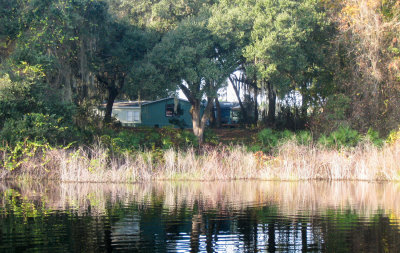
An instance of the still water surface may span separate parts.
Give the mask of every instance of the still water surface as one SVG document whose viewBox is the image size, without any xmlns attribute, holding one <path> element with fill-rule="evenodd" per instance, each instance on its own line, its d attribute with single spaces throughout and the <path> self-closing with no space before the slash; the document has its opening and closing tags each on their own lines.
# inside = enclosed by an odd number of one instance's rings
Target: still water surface
<svg viewBox="0 0 400 253">
<path fill-rule="evenodd" d="M 282 182 L 237 181 L 233 182 L 204 182 L 180 183 L 164 182 L 126 185 L 120 184 L 94 184 L 48 183 L 23 184 L 14 182 L 0 182 L 1 201 L 0 206 L 0 252 L 170 252 L 336 252 L 400 252 L 400 185 L 392 183 L 381 184 L 364 182 L 295 182 Z"/>
</svg>

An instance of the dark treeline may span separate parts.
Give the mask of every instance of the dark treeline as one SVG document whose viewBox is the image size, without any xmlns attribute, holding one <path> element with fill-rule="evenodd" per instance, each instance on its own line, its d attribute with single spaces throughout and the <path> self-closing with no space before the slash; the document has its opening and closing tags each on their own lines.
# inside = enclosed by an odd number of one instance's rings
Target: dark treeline
<svg viewBox="0 0 400 253">
<path fill-rule="evenodd" d="M 180 88 L 192 106 L 193 131 L 202 143 L 205 128 L 211 114 L 211 102 L 201 114 L 201 100 L 216 101 L 218 105 L 218 91 L 226 87 L 228 80 L 232 83 L 240 104 L 242 123 L 293 129 L 311 128 L 315 133 L 330 132 L 344 125 L 364 132 L 372 128 L 384 134 L 397 127 L 400 119 L 399 108 L 399 63 L 398 26 L 400 6 L 396 0 L 348 0 L 344 1 L 322 0 L 157 0 L 151 1 L 133 0 L 0 0 L 0 126 L 2 139 L 10 142 L 29 137 L 41 136 L 58 143 L 80 138 L 79 134 L 101 124 L 93 109 L 103 101 L 107 101 L 104 122 L 110 124 L 112 107 L 115 99 L 155 99 L 174 94 Z"/>
</svg>

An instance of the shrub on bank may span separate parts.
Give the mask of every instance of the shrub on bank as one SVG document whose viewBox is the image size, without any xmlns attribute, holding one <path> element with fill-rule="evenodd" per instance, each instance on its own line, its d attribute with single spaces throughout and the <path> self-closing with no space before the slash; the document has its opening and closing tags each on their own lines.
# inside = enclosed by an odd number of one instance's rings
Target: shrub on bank
<svg viewBox="0 0 400 253">
<path fill-rule="evenodd" d="M 189 131 L 168 127 L 158 129 L 152 128 L 122 129 L 124 130 L 105 130 L 101 133 L 99 138 L 102 144 L 106 146 L 110 151 L 116 154 L 121 154 L 125 152 L 134 152 L 140 150 L 152 150 L 154 151 L 159 149 L 163 150 L 171 148 L 185 148 L 197 145 L 197 140 L 193 133 Z"/>
<path fill-rule="evenodd" d="M 39 113 L 29 113 L 24 115 L 21 119 L 7 119 L 3 127 L 0 132 L 0 135 L 2 139 L 12 145 L 27 139 L 34 141 L 37 141 L 54 144 L 68 142 L 73 140 L 74 130 L 72 126 L 65 123 L 62 117 L 58 117 L 55 115 L 50 115 Z"/>
<path fill-rule="evenodd" d="M 371 128 L 369 128 L 367 133 L 366 134 L 363 138 L 365 141 L 373 143 L 376 147 L 382 147 L 385 141 L 381 138 L 380 139 L 379 133 Z"/>
<path fill-rule="evenodd" d="M 395 143 L 395 142 L 400 140 L 400 125 L 399 128 L 396 130 L 392 130 L 388 136 L 386 140 L 387 143 L 391 144 Z"/>
<path fill-rule="evenodd" d="M 258 141 L 265 147 L 269 149 L 270 149 L 273 147 L 277 146 L 280 136 L 279 132 L 277 132 L 269 128 L 267 128 L 260 131 L 257 136 L 258 137 Z"/>
<path fill-rule="evenodd" d="M 335 131 L 334 131 L 328 135 L 322 135 L 318 140 L 319 144 L 325 147 L 338 149 L 355 147 L 363 142 L 371 143 L 377 147 L 381 147 L 385 143 L 384 139 L 380 138 L 379 133 L 371 128 L 363 135 L 347 126 L 341 126 Z"/>
<path fill-rule="evenodd" d="M 340 126 L 339 128 L 331 133 L 327 136 L 323 135 L 318 139 L 318 143 L 324 146 L 331 148 L 337 148 L 339 149 L 345 147 L 354 147 L 358 144 L 361 139 L 361 135 L 355 130 L 354 130 L 347 126 Z"/>
<path fill-rule="evenodd" d="M 303 130 L 296 133 L 292 132 L 288 130 L 280 131 L 273 130 L 269 128 L 267 128 L 260 131 L 257 135 L 257 139 L 255 144 L 249 149 L 255 151 L 262 150 L 268 152 L 282 144 L 288 141 L 294 140 L 297 144 L 302 145 L 310 145 L 312 142 L 312 136 L 310 132 Z M 262 148 L 257 150 L 257 147 L 264 147 Z"/>
<path fill-rule="evenodd" d="M 327 135 L 323 134 L 314 143 L 313 137 L 310 131 L 303 130 L 295 133 L 288 130 L 282 131 L 278 131 L 268 128 L 261 130 L 256 136 L 256 140 L 249 148 L 250 151 L 259 151 L 270 152 L 275 148 L 289 141 L 293 141 L 298 145 L 305 145 L 305 146 L 317 144 L 322 148 L 338 149 L 355 147 L 362 142 L 369 142 L 378 147 L 382 147 L 384 140 L 379 137 L 379 133 L 373 129 L 369 129 L 366 134 L 363 135 L 347 126 L 340 126 L 338 129 Z M 396 138 L 396 132 L 394 132 L 388 137 L 389 143 L 393 143 Z"/>
<path fill-rule="evenodd" d="M 303 130 L 296 133 L 296 140 L 299 145 L 308 145 L 312 144 L 313 139 L 310 131 Z"/>
</svg>

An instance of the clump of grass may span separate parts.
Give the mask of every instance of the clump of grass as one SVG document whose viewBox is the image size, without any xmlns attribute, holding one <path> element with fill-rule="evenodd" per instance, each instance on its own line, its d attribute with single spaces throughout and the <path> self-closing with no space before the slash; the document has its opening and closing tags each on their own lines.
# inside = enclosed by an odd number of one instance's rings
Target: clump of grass
<svg viewBox="0 0 400 253">
<path fill-rule="evenodd" d="M 117 156 L 110 156 L 108 150 L 104 148 L 101 144 L 98 144 L 89 149 L 80 148 L 74 151 L 70 152 L 65 151 L 61 160 L 59 169 L 60 173 L 59 178 L 61 181 L 102 182 L 133 182 L 150 180 L 152 176 L 153 165 L 151 158 L 152 154 L 149 152 L 140 152 L 133 154 L 126 152 L 125 154 Z"/>
<path fill-rule="evenodd" d="M 168 150 L 165 154 L 165 163 L 157 177 L 158 179 L 162 179 L 211 180 L 221 180 L 244 179 L 257 178 L 257 170 L 256 161 L 253 154 L 246 151 L 243 147 L 238 146 L 231 149 L 224 148 L 206 148 L 202 155 L 197 155 L 195 150 L 193 148 L 186 151 L 180 151 Z"/>
<path fill-rule="evenodd" d="M 319 146 L 304 146 L 291 142 L 287 142 L 279 148 L 279 151 L 276 157 L 279 161 L 278 165 L 272 166 L 275 175 L 268 176 L 287 180 L 296 179 L 306 180 L 311 179 L 344 180 L 400 180 L 400 157 L 398 157 L 400 150 L 400 142 L 391 145 L 387 144 L 380 148 L 371 143 L 361 143 L 357 146 L 351 149 L 346 148 L 336 149 L 331 149 Z"/>
</svg>

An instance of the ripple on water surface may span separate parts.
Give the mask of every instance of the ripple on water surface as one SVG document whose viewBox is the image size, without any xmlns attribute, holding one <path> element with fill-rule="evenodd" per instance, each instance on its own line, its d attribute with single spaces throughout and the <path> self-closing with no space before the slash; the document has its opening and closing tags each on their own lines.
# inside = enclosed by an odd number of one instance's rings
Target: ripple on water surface
<svg viewBox="0 0 400 253">
<path fill-rule="evenodd" d="M 234 182 L 204 182 L 178 183 L 164 182 L 149 184 L 114 185 L 90 184 L 23 184 L 7 182 L 1 184 L 0 223 L 1 221 L 0 251 L 15 252 L 27 251 L 48 252 L 109 252 L 128 251 L 151 252 L 186 252 L 193 251 L 208 252 L 279 251 L 283 252 L 294 251 L 400 252 L 399 216 L 400 212 L 400 190 L 396 184 L 377 184 L 365 182 L 336 183 L 320 182 L 264 182 L 254 181 L 246 182 L 236 181 Z"/>
</svg>

